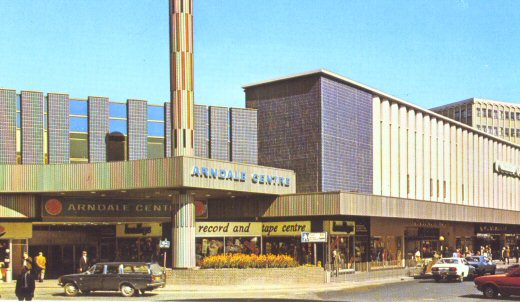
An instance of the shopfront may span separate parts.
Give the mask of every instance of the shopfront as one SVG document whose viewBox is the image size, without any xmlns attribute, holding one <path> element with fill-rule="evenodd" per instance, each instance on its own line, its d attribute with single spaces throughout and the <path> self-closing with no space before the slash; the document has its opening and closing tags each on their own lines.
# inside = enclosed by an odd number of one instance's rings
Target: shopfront
<svg viewBox="0 0 520 302">
<path fill-rule="evenodd" d="M 476 250 L 480 250 L 481 247 L 487 247 L 491 249 L 493 259 L 501 259 L 501 249 L 508 246 L 512 252 L 517 246 L 520 246 L 520 226 L 516 225 L 483 224 L 475 224 L 474 232 L 475 235 L 474 246 Z"/>
<path fill-rule="evenodd" d="M 311 221 L 291 221 L 289 222 L 262 222 L 262 243 L 263 241 L 262 249 L 264 254 L 271 254 L 275 255 L 284 254 L 292 257 L 301 265 L 310 264 L 314 263 L 315 253 L 313 243 L 301 243 L 301 232 L 311 232 Z"/>
<path fill-rule="evenodd" d="M 32 238 L 32 223 L 26 223 L 4 222 L 0 224 L 0 281 L 8 282 L 12 281 L 13 277 L 19 274 L 22 268 L 22 253 L 28 250 L 28 240 Z"/>
<path fill-rule="evenodd" d="M 216 255 L 233 253 L 250 254 L 261 254 L 262 226 L 261 222 L 196 222 L 196 251 L 197 265 L 203 259 L 208 256 L 212 256 Z"/>
</svg>

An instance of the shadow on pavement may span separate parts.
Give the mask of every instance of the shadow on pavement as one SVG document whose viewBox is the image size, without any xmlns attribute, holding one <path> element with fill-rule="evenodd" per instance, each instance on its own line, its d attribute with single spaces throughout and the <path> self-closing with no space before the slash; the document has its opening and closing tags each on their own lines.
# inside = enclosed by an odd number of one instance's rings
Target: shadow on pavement
<svg viewBox="0 0 520 302">
<path fill-rule="evenodd" d="M 87 300 L 90 297 L 113 297 L 124 298 L 120 293 L 116 292 L 104 292 L 101 291 L 97 292 L 91 292 L 87 294 L 79 294 L 76 296 L 70 297 L 68 298 L 75 299 L 83 299 Z M 138 298 L 140 297 L 145 298 L 149 298 L 154 297 L 158 295 L 158 293 L 148 293 L 148 292 L 143 294 L 137 295 L 135 295 L 131 298 Z M 59 297 L 69 297 L 64 294 L 66 293 L 60 292 L 62 293 L 53 293 L 52 296 Z"/>
<path fill-rule="evenodd" d="M 466 298 L 476 300 L 490 301 L 490 300 L 486 298 L 481 294 L 471 294 L 467 295 L 463 295 L 459 297 L 462 298 Z M 499 295 L 499 296 L 494 299 L 504 301 L 520 301 L 520 297 L 517 296 L 513 297 L 503 297 Z"/>
</svg>

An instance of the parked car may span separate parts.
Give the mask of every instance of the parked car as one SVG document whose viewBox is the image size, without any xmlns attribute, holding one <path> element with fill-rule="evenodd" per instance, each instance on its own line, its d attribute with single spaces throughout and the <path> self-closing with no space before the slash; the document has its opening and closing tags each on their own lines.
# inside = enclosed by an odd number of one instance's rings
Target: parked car
<svg viewBox="0 0 520 302">
<path fill-rule="evenodd" d="M 490 298 L 496 298 L 499 294 L 504 297 L 507 297 L 511 295 L 520 295 L 520 268 L 518 268 L 506 274 L 491 275 L 483 276 L 475 278 L 474 282 L 478 290 L 482 292 L 485 297 Z"/>
<path fill-rule="evenodd" d="M 470 275 L 470 266 L 467 261 L 463 258 L 441 258 L 432 268 L 432 274 L 435 281 L 438 282 L 442 279 L 453 280 L 458 280 L 461 282 Z"/>
<path fill-rule="evenodd" d="M 479 276 L 485 275 L 487 273 L 494 275 L 496 271 L 496 264 L 489 259 L 488 257 L 484 256 L 469 256 L 465 258 L 468 262 L 469 264 L 475 268 L 475 274 Z"/>
<path fill-rule="evenodd" d="M 141 262 L 111 262 L 107 263 L 98 263 L 89 268 L 86 272 L 61 276 L 58 280 L 58 284 L 64 288 L 64 291 L 67 296 L 76 296 L 79 292 L 86 294 L 92 291 L 119 291 L 124 297 L 128 297 L 149 291 L 165 285 L 165 275 L 162 268 L 158 264 L 154 264 Z"/>
</svg>

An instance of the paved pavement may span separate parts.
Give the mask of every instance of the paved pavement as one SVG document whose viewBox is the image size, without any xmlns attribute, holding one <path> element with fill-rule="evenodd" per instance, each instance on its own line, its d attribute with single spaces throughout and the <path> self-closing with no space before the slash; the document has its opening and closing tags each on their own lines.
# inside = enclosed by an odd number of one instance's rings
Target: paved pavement
<svg viewBox="0 0 520 302">
<path fill-rule="evenodd" d="M 213 286 L 190 284 L 180 286 L 168 285 L 165 287 L 146 294 L 139 298 L 147 300 L 211 300 L 216 298 L 221 299 L 292 299 L 321 300 L 324 298 L 324 293 L 331 292 L 341 292 L 360 289 L 371 291 L 369 289 L 389 285 L 414 281 L 412 277 L 400 277 L 394 276 L 386 278 L 380 277 L 376 279 L 364 277 L 358 281 L 352 280 L 345 282 L 339 282 L 323 284 L 280 285 L 272 284 L 259 284 L 220 286 Z M 57 279 L 52 279 L 36 284 L 37 288 L 35 292 L 35 300 L 126 300 L 117 293 L 93 293 L 87 296 L 79 296 L 75 298 L 66 297 L 63 293 L 63 289 L 57 285 Z M 17 300 L 14 294 L 15 282 L 11 283 L 0 283 L 0 296 L 2 300 Z M 507 267 L 513 263 L 508 264 L 497 263 L 497 273 L 503 272 Z"/>
</svg>

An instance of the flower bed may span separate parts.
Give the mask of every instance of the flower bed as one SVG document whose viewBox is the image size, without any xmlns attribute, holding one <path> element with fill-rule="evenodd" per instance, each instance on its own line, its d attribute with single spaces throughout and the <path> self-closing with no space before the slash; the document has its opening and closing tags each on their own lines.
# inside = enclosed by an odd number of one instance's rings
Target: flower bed
<svg viewBox="0 0 520 302">
<path fill-rule="evenodd" d="M 291 257 L 286 255 L 274 255 L 270 254 L 266 255 L 262 255 L 230 254 L 226 254 L 222 255 L 217 255 L 204 258 L 200 263 L 200 268 L 204 269 L 227 268 L 238 268 L 242 269 L 249 268 L 284 268 L 297 267 L 298 263 Z"/>
</svg>

